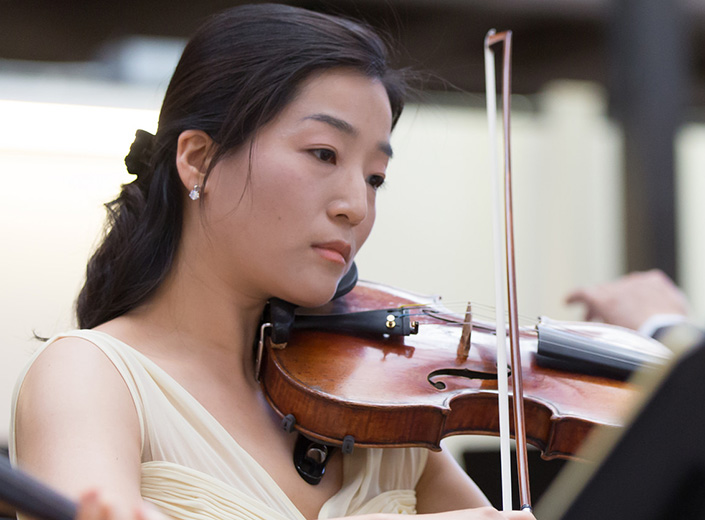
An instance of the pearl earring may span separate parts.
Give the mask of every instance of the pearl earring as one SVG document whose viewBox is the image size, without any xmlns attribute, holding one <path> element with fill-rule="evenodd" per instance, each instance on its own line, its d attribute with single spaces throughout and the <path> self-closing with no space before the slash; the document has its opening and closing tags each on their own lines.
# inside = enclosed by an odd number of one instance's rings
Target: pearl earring
<svg viewBox="0 0 705 520">
<path fill-rule="evenodd" d="M 190 192 L 189 194 L 189 198 L 194 201 L 199 199 L 200 197 L 201 188 L 200 186 L 196 184 Z"/>
</svg>

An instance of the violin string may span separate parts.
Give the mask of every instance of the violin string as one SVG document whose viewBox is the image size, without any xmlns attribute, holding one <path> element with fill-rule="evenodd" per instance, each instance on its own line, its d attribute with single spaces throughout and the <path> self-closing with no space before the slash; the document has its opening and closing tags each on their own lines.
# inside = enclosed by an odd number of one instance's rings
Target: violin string
<svg viewBox="0 0 705 520">
<path fill-rule="evenodd" d="M 490 320 L 471 320 L 467 322 L 458 319 L 454 317 L 450 317 L 434 314 L 418 314 L 414 315 L 405 315 L 409 317 L 420 316 L 431 318 L 444 323 L 452 327 L 461 327 L 468 323 L 479 329 L 485 329 L 488 331 L 494 331 L 495 327 L 494 323 Z M 531 329 L 535 328 L 536 322 L 530 323 L 522 323 L 519 328 L 523 330 Z"/>
<path fill-rule="evenodd" d="M 492 305 L 473 302 L 469 302 L 472 306 L 473 314 L 484 316 L 489 316 L 494 319 L 496 311 L 496 307 Z M 468 303 L 467 301 L 457 301 L 453 302 L 441 302 L 441 307 L 457 312 L 459 314 L 464 314 Z M 520 314 L 519 317 L 528 320 L 535 320 L 536 316 L 524 315 Z M 509 311 L 505 311 L 505 315 L 507 315 Z"/>
<path fill-rule="evenodd" d="M 432 304 L 415 304 L 402 306 L 406 310 L 405 315 L 411 317 L 418 316 L 431 317 L 450 324 L 461 326 L 465 324 L 464 319 L 464 313 L 455 313 L 444 305 L 440 308 Z M 495 317 L 494 309 L 492 306 L 480 304 L 479 307 L 483 308 L 478 312 L 474 303 L 472 309 L 472 316 L 483 320 L 492 321 Z M 525 315 L 519 315 L 519 318 L 524 324 L 532 326 L 536 323 L 536 318 Z M 410 311 L 412 308 L 416 312 Z M 477 322 L 473 319 L 472 323 Z"/>
<path fill-rule="evenodd" d="M 437 309 L 443 309 L 460 314 L 464 314 L 469 302 L 472 306 L 473 315 L 475 314 L 495 317 L 496 307 L 492 305 L 459 300 L 448 302 L 444 301 L 404 305 L 405 308 L 422 307 L 431 307 Z M 536 318 L 528 315 L 519 315 L 523 318 L 532 320 Z"/>
<path fill-rule="evenodd" d="M 433 317 L 450 323 L 454 323 L 462 325 L 464 320 L 464 315 L 462 315 L 450 312 L 445 312 L 441 310 L 432 308 L 426 308 L 424 309 L 420 309 L 414 312 L 405 311 L 405 315 L 410 317 L 417 316 L 422 316 Z M 495 315 L 492 313 L 483 313 L 473 312 L 471 317 L 491 321 L 494 319 Z M 535 323 L 536 320 L 525 316 L 521 317 L 524 322 L 528 322 Z"/>
</svg>

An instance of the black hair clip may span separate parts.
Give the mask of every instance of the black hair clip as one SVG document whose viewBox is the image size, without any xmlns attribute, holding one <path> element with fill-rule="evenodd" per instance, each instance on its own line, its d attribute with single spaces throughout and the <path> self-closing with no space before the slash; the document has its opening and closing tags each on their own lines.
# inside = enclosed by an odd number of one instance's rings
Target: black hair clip
<svg viewBox="0 0 705 520">
<path fill-rule="evenodd" d="M 154 135 L 144 130 L 138 129 L 135 134 L 135 138 L 130 147 L 130 151 L 124 160 L 128 172 L 139 177 L 148 172 L 151 167 L 151 163 L 154 141 Z"/>
</svg>

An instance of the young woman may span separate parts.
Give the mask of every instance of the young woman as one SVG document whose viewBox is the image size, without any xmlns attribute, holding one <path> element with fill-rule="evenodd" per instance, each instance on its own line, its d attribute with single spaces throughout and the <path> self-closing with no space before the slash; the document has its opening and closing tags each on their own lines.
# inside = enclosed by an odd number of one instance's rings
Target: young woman
<svg viewBox="0 0 705 520">
<path fill-rule="evenodd" d="M 77 307 L 79 330 L 55 336 L 39 350 L 19 383 L 10 449 L 18 464 L 57 489 L 80 500 L 80 519 L 157 518 L 326 518 L 365 514 L 438 513 L 460 518 L 533 518 L 525 513 L 498 513 L 448 455 L 419 449 L 356 450 L 350 455 L 335 453 L 319 486 L 307 484 L 291 464 L 295 436 L 283 432 L 254 378 L 253 346 L 265 304 L 272 296 L 309 308 L 327 303 L 370 232 L 375 218 L 375 196 L 391 156 L 390 133 L 402 110 L 405 87 L 402 77 L 388 68 L 385 45 L 369 28 L 346 20 L 277 4 L 237 7 L 209 20 L 188 43 L 165 96 L 156 137 L 140 133 L 126 161 L 135 178 L 109 206 L 110 220 L 107 235 L 90 262 Z"/>
</svg>

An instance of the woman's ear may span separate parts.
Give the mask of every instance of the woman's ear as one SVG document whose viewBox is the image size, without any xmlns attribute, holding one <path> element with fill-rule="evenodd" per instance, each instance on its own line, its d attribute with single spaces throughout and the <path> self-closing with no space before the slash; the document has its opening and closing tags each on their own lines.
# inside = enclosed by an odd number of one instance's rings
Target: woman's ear
<svg viewBox="0 0 705 520">
<path fill-rule="evenodd" d="M 202 183 L 209 165 L 213 146 L 213 140 L 205 132 L 198 130 L 185 130 L 179 136 L 177 143 L 176 160 L 176 165 L 182 183 L 189 193 L 196 186 L 200 187 Z"/>
</svg>

